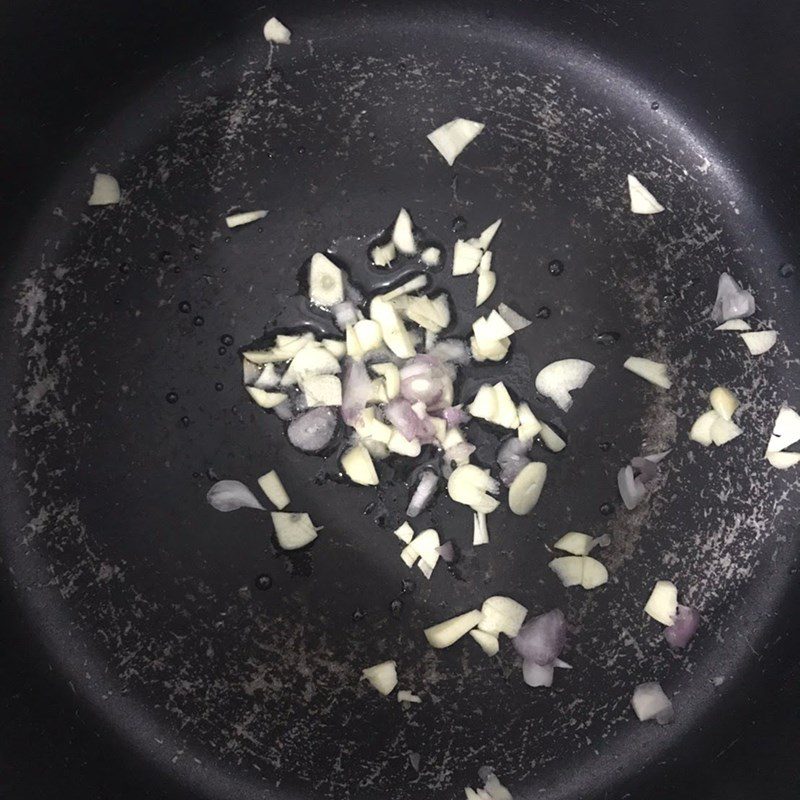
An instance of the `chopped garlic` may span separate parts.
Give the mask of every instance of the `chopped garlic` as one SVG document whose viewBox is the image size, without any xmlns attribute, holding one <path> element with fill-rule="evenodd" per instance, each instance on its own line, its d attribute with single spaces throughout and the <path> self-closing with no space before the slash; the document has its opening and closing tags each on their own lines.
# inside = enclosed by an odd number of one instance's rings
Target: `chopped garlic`
<svg viewBox="0 0 800 800">
<path fill-rule="evenodd" d="M 478 136 L 484 128 L 484 124 L 460 118 L 455 118 L 426 136 L 451 167 L 466 146 Z"/>
<path fill-rule="evenodd" d="M 476 307 L 480 306 L 490 298 L 496 288 L 497 278 L 496 273 L 489 271 L 479 271 L 476 294 Z"/>
<path fill-rule="evenodd" d="M 317 531 L 307 513 L 292 513 L 280 511 L 270 512 L 279 546 L 287 551 L 301 548 L 307 545 L 317 538 Z"/>
<path fill-rule="evenodd" d="M 454 246 L 452 272 L 453 276 L 460 276 L 473 273 L 477 268 L 481 260 L 483 253 L 480 248 L 467 242 L 459 239 Z"/>
<path fill-rule="evenodd" d="M 764 354 L 772 348 L 777 342 L 777 333 L 774 331 L 757 331 L 755 332 L 741 333 L 740 336 L 745 343 L 751 355 L 755 356 Z"/>
<path fill-rule="evenodd" d="M 370 257 L 374 266 L 385 267 L 389 266 L 396 256 L 396 248 L 393 242 L 391 241 L 384 245 L 377 245 L 371 249 Z"/>
<path fill-rule="evenodd" d="M 630 207 L 632 212 L 638 214 L 644 214 L 648 215 L 663 212 L 665 209 L 645 187 L 641 183 L 635 176 L 629 173 L 627 177 L 630 200 Z"/>
<path fill-rule="evenodd" d="M 473 610 L 428 628 L 424 630 L 425 636 L 432 647 L 439 649 L 448 647 L 461 638 L 478 625 L 484 617 L 480 610 Z"/>
<path fill-rule="evenodd" d="M 666 365 L 645 358 L 637 357 L 629 357 L 623 365 L 624 368 L 652 383 L 662 388 L 667 389 L 671 388 L 671 380 L 668 378 Z"/>
<path fill-rule="evenodd" d="M 288 395 L 278 392 L 270 392 L 251 386 L 246 386 L 246 390 L 253 400 L 261 407 L 266 409 L 270 409 L 275 407 L 288 399 Z"/>
<path fill-rule="evenodd" d="M 277 44 L 287 45 L 291 43 L 291 31 L 276 18 L 272 16 L 263 27 L 263 34 L 266 41 Z"/>
<path fill-rule="evenodd" d="M 94 175 L 93 190 L 88 201 L 88 205 L 93 206 L 113 205 L 119 203 L 121 198 L 121 193 L 118 181 L 112 175 L 100 173 Z"/>
<path fill-rule="evenodd" d="M 362 677 L 368 681 L 378 692 L 387 697 L 396 686 L 398 681 L 397 679 L 396 664 L 395 660 L 389 660 L 362 670 Z"/>
<path fill-rule="evenodd" d="M 225 221 L 228 228 L 233 228 L 243 226 L 266 217 L 268 212 L 265 210 L 256 210 L 254 211 L 246 212 L 230 215 L 225 217 Z"/>
<path fill-rule="evenodd" d="M 420 259 L 425 266 L 430 267 L 434 267 L 439 265 L 441 261 L 441 249 L 431 246 L 421 252 Z"/>
<path fill-rule="evenodd" d="M 663 625 L 670 626 L 674 623 L 674 618 L 678 609 L 678 594 L 676 586 L 671 581 L 659 580 L 655 585 L 644 608 L 644 612 Z"/>
<path fill-rule="evenodd" d="M 407 545 L 412 541 L 414 534 L 413 529 L 407 521 L 394 531 L 395 536 Z"/>
<path fill-rule="evenodd" d="M 272 470 L 259 478 L 258 479 L 258 484 L 268 499 L 279 511 L 284 509 L 290 502 L 289 497 L 277 473 Z"/>
<path fill-rule="evenodd" d="M 394 225 L 392 235 L 392 241 L 399 252 L 405 255 L 411 255 L 415 254 L 417 250 L 413 232 L 413 222 L 410 215 L 407 210 L 403 208 L 400 211 Z"/>
<path fill-rule="evenodd" d="M 344 289 L 344 277 L 342 272 L 331 260 L 321 253 L 315 253 L 312 257 L 309 272 L 309 298 L 311 302 L 324 308 L 329 308 L 343 302 L 345 298 Z"/>
<path fill-rule="evenodd" d="M 539 501 L 547 476 L 547 466 L 542 462 L 531 462 L 521 470 L 509 487 L 509 495 L 508 500 L 510 509 L 513 513 L 521 516 L 530 513 Z"/>
</svg>

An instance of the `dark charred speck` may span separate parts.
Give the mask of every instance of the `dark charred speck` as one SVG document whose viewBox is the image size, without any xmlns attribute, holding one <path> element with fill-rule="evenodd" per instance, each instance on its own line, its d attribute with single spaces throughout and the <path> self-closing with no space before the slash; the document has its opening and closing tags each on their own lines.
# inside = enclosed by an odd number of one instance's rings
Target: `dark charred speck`
<svg viewBox="0 0 800 800">
<path fill-rule="evenodd" d="M 227 348 L 223 346 L 218 347 L 218 354 L 222 356 L 226 354 L 227 352 Z"/>
<path fill-rule="evenodd" d="M 403 608 L 403 601 L 398 598 L 391 601 L 390 608 L 390 612 L 395 618 L 399 618 L 401 616 Z"/>
<path fill-rule="evenodd" d="M 124 274 L 128 274 L 130 271 L 130 266 L 126 263 L 124 262 L 120 264 L 118 268 L 120 273 Z"/>
<path fill-rule="evenodd" d="M 795 274 L 796 268 L 793 264 L 789 263 L 785 263 L 780 266 L 779 271 L 780 276 L 786 278 L 790 277 Z"/>
<path fill-rule="evenodd" d="M 234 341 L 234 337 L 229 334 L 223 334 L 220 338 L 221 343 L 224 345 L 229 346 L 233 345 Z"/>
<path fill-rule="evenodd" d="M 265 591 L 271 588 L 273 584 L 273 580 L 270 575 L 266 574 L 261 574 L 255 577 L 254 584 L 256 588 L 261 591 Z"/>
<path fill-rule="evenodd" d="M 651 109 L 655 111 L 659 109 L 660 105 L 658 101 L 653 101 L 651 104 Z"/>
<path fill-rule="evenodd" d="M 188 416 L 184 416 L 180 418 L 180 422 L 183 427 L 187 427 L 190 425 L 191 421 L 189 417 Z"/>
<path fill-rule="evenodd" d="M 552 276 L 558 276 L 562 274 L 564 270 L 564 264 L 559 260 L 555 259 L 550 261 L 548 265 L 548 270 Z"/>
<path fill-rule="evenodd" d="M 181 267 L 177 264 L 173 266 L 173 273 L 177 274 L 181 273 Z"/>
<path fill-rule="evenodd" d="M 231 243 L 233 237 L 227 236 L 224 238 L 224 242 L 227 244 Z"/>
<path fill-rule="evenodd" d="M 611 515 L 614 511 L 614 507 L 612 503 L 607 502 L 600 505 L 599 510 L 602 515 L 607 516 Z"/>
<path fill-rule="evenodd" d="M 179 397 L 177 392 L 171 391 L 166 394 L 165 398 L 168 403 L 173 404 L 177 403 Z"/>
<path fill-rule="evenodd" d="M 406 594 L 409 594 L 414 592 L 416 588 L 416 584 L 413 580 L 409 579 L 403 579 L 401 584 L 402 592 Z"/>
<path fill-rule="evenodd" d="M 465 218 L 461 216 L 457 216 L 452 220 L 451 225 L 451 229 L 454 233 L 458 233 L 462 231 L 466 228 L 467 222 Z"/>
<path fill-rule="evenodd" d="M 546 306 L 541 306 L 536 313 L 536 317 L 539 319 L 546 319 L 550 318 L 552 312 L 550 308 Z"/>
<path fill-rule="evenodd" d="M 121 305 L 122 301 L 122 299 L 118 297 L 113 300 L 114 305 Z"/>
<path fill-rule="evenodd" d="M 606 332 L 602 332 L 595 335 L 595 342 L 603 346 L 608 347 L 612 346 L 618 342 L 621 337 L 619 333 L 612 331 L 608 331 Z"/>
<path fill-rule="evenodd" d="M 182 313 L 189 313 L 191 310 L 191 304 L 187 301 L 183 301 L 179 302 L 178 306 L 178 310 Z"/>
<path fill-rule="evenodd" d="M 168 251 L 162 251 L 159 258 L 162 263 L 167 263 L 171 262 L 172 258 L 172 254 Z"/>
<path fill-rule="evenodd" d="M 201 315 L 197 315 L 193 318 L 192 322 L 194 326 L 199 327 L 203 325 L 204 323 L 204 319 Z"/>
<path fill-rule="evenodd" d="M 221 391 L 224 389 L 224 385 L 220 382 L 216 382 L 214 387 L 216 391 Z"/>
<path fill-rule="evenodd" d="M 362 620 L 365 618 L 366 614 L 362 609 L 356 608 L 352 614 L 352 619 L 357 622 Z"/>
<path fill-rule="evenodd" d="M 612 446 L 611 442 L 604 441 L 599 443 L 599 447 L 601 451 L 606 452 L 610 450 Z"/>
<path fill-rule="evenodd" d="M 299 146 L 298 146 L 296 151 L 298 155 L 303 155 L 307 152 L 305 146 L 301 145 Z"/>
</svg>

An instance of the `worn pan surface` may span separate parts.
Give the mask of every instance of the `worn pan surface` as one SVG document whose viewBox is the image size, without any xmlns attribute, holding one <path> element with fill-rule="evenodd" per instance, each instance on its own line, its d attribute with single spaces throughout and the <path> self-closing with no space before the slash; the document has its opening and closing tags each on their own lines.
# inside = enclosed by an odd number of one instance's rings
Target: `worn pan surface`
<svg viewBox="0 0 800 800">
<path fill-rule="evenodd" d="M 292 46 L 271 52 L 260 35 L 263 12 L 249 14 L 165 75 L 94 118 L 77 151 L 57 169 L 4 266 L 3 365 L 8 444 L 3 453 L 2 553 L 10 614 L 14 613 L 55 683 L 69 685 L 88 727 L 133 757 L 159 795 L 228 798 L 454 798 L 489 764 L 520 798 L 620 797 L 643 773 L 664 787 L 697 756 L 725 749 L 751 717 L 741 700 L 759 689 L 763 652 L 783 636 L 796 553 L 797 473 L 777 473 L 761 458 L 777 407 L 797 400 L 798 285 L 780 265 L 791 258 L 779 219 L 744 179 L 726 145 L 645 80 L 515 12 L 456 14 L 445 7 L 414 16 L 339 6 L 337 14 L 285 12 L 295 36 Z M 366 248 L 402 206 L 450 253 L 461 217 L 470 235 L 502 215 L 494 256 L 500 284 L 495 297 L 537 318 L 520 336 L 508 364 L 472 369 L 462 388 L 465 397 L 481 381 L 500 379 L 569 435 L 564 454 L 539 453 L 551 470 L 545 495 L 531 518 L 492 515 L 492 545 L 472 551 L 470 515 L 441 498 L 424 518 L 466 552 L 459 571 L 408 584 L 393 536 L 408 497 L 404 473 L 384 468 L 392 488 L 381 494 L 324 479 L 335 465 L 290 448 L 279 421 L 248 404 L 241 387 L 238 349 L 269 330 L 297 322 L 297 273 L 312 251 L 329 250 L 365 289 L 386 281 L 367 266 Z M 574 628 L 565 657 L 575 668 L 547 692 L 526 688 L 510 646 L 491 662 L 469 642 L 438 653 L 427 648 L 420 630 L 500 592 L 538 611 L 560 605 Z M 292 497 L 324 530 L 309 552 L 289 557 L 274 548 L 268 517 L 256 512 L 218 515 L 203 500 L 213 476 L 253 480 L 277 466 Z M 713 334 L 706 316 L 722 269 L 755 288 L 759 322 L 781 332 L 775 350 L 751 359 L 736 335 Z M 562 589 L 546 567 L 553 540 L 570 529 L 609 534 L 610 585 L 592 593 Z M 641 608 L 655 578 L 671 578 L 703 616 L 702 632 L 687 652 L 671 653 Z M 686 432 L 719 382 L 741 396 L 743 435 L 720 451 L 690 446 Z M 532 374 L 564 355 L 590 359 L 598 368 L 566 416 L 533 393 Z M 631 456 L 672 447 L 653 499 L 632 514 L 620 507 L 615 473 Z M 449 170 L 424 135 L 455 115 L 485 120 L 488 129 Z M 677 721 L 667 729 L 635 723 L 628 702 L 635 684 L 659 679 L 676 703 Z M 402 686 L 422 693 L 426 702 L 408 711 L 359 684 L 362 667 L 395 657 Z M 656 218 L 632 218 L 623 187 L 629 170 L 645 178 L 669 210 Z M 676 379 L 671 392 L 657 391 L 620 369 L 631 353 L 668 362 Z M 93 169 L 114 173 L 125 190 L 121 206 L 91 210 L 85 205 Z M 228 233 L 221 220 L 231 209 L 267 207 L 265 222 Z M 443 272 L 433 278 L 465 308 L 474 287 Z M 480 458 L 491 463 L 497 438 L 476 428 Z M 266 573 L 272 588 L 259 591 L 253 581 Z"/>
</svg>

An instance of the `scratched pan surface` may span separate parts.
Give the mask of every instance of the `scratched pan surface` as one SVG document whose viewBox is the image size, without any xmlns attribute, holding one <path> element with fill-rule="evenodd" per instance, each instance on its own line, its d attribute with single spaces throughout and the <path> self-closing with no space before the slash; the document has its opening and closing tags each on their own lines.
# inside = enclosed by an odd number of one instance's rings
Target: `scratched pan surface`
<svg viewBox="0 0 800 800">
<path fill-rule="evenodd" d="M 342 16 L 294 19 L 294 45 L 270 53 L 260 36 L 257 15 L 123 105 L 89 136 L 80 155 L 57 173 L 5 274 L 3 385 L 14 403 L 4 469 L 3 556 L 20 613 L 58 679 L 68 681 L 99 732 L 136 754 L 169 792 L 219 798 L 455 798 L 489 764 L 520 798 L 615 797 L 641 773 L 680 768 L 707 734 L 727 743 L 715 726 L 753 679 L 759 650 L 783 634 L 778 613 L 796 550 L 797 476 L 770 470 L 761 457 L 777 406 L 796 399 L 797 280 L 780 276 L 781 234 L 744 187 L 719 143 L 693 132 L 667 102 L 655 109 L 651 90 L 564 41 L 493 19 L 462 26 L 381 16 L 377 25 Z M 542 500 L 530 518 L 492 514 L 491 545 L 472 551 L 470 515 L 441 497 L 422 518 L 465 551 L 457 576 L 440 567 L 429 583 L 414 572 L 411 589 L 392 534 L 408 496 L 401 474 L 382 466 L 389 488 L 381 494 L 320 479 L 332 465 L 290 448 L 278 420 L 248 404 L 241 388 L 238 348 L 297 317 L 297 272 L 311 252 L 328 249 L 365 289 L 387 279 L 367 267 L 366 247 L 402 207 L 451 255 L 456 216 L 473 236 L 499 215 L 504 222 L 494 248 L 499 284 L 495 296 L 529 315 L 551 310 L 516 338 L 509 364 L 471 368 L 462 390 L 499 378 L 568 434 L 569 447 L 559 456 L 535 450 L 551 471 Z M 501 592 L 538 612 L 560 605 L 572 625 L 565 657 L 573 666 L 548 692 L 526 688 L 509 644 L 491 661 L 469 640 L 440 653 L 427 648 L 421 630 Z M 255 511 L 217 514 L 203 501 L 212 475 L 254 482 L 276 466 L 295 504 L 325 528 L 309 552 L 289 557 L 273 547 L 268 517 Z M 713 334 L 706 315 L 723 268 L 755 289 L 758 322 L 781 331 L 773 352 L 753 360 L 735 334 Z M 613 537 L 603 555 L 611 583 L 594 593 L 562 589 L 547 568 L 552 541 L 572 528 Z M 671 578 L 703 617 L 702 631 L 687 652 L 671 653 L 641 607 L 655 578 Z M 743 436 L 719 451 L 688 444 L 687 429 L 718 382 L 741 396 Z M 598 367 L 566 416 L 533 393 L 532 376 L 548 361 L 567 356 L 586 358 Z M 614 475 L 631 456 L 673 447 L 651 500 L 631 514 L 620 506 Z M 425 140 L 425 133 L 457 114 L 486 121 L 487 129 L 450 170 Z M 675 701 L 676 722 L 666 729 L 636 724 L 628 703 L 634 685 L 658 679 Z M 396 658 L 401 686 L 423 695 L 422 705 L 407 710 L 358 682 L 363 666 Z M 654 218 L 633 218 L 626 207 L 625 174 L 641 176 L 669 210 Z M 674 389 L 660 392 L 621 369 L 631 353 L 670 363 Z M 88 209 L 91 168 L 114 173 L 125 191 L 120 207 Z M 230 233 L 220 224 L 226 212 L 255 207 L 270 210 L 265 221 Z M 432 278 L 469 309 L 474 280 L 449 278 L 446 269 Z M 490 464 L 497 438 L 474 424 L 480 459 Z M 611 347 L 596 341 L 603 331 L 621 335 Z M 272 577 L 269 591 L 254 588 L 259 573 Z"/>
</svg>

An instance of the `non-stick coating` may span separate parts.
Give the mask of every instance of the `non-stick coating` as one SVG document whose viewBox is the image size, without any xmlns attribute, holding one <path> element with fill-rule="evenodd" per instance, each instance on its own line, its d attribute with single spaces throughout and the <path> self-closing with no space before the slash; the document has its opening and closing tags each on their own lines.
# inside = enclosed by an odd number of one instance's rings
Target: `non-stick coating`
<svg viewBox="0 0 800 800">
<path fill-rule="evenodd" d="M 16 598 L 56 672 L 118 737 L 199 797 L 455 797 L 490 764 L 519 797 L 602 796 L 691 737 L 751 680 L 755 655 L 782 630 L 775 619 L 795 552 L 797 473 L 776 473 L 761 457 L 779 403 L 796 400 L 797 280 L 780 276 L 781 235 L 738 178 L 723 145 L 686 126 L 666 99 L 569 42 L 487 16 L 460 27 L 452 15 L 424 25 L 396 14 L 375 27 L 350 16 L 286 19 L 295 33 L 292 47 L 269 51 L 255 18 L 118 109 L 54 179 L 5 278 L 17 305 L 4 313 L 16 354 L 2 363 L 14 402 L 3 514 L 3 556 L 17 583 Z M 442 498 L 424 518 L 467 551 L 459 578 L 442 570 L 403 594 L 404 570 L 391 531 L 402 519 L 406 488 L 382 494 L 320 479 L 332 465 L 292 450 L 278 421 L 248 404 L 240 385 L 239 346 L 296 319 L 297 273 L 311 252 L 330 249 L 365 289 L 386 279 L 367 267 L 366 246 L 402 207 L 451 253 L 454 217 L 464 217 L 470 235 L 502 215 L 495 253 L 500 299 L 531 315 L 544 305 L 553 313 L 518 336 L 508 365 L 472 369 L 463 396 L 480 382 L 499 379 L 568 433 L 569 447 L 561 456 L 536 451 L 551 469 L 544 497 L 531 518 L 492 515 L 492 544 L 472 553 L 469 515 Z M 549 692 L 525 688 L 510 646 L 492 663 L 470 641 L 433 653 L 420 635 L 423 627 L 507 593 L 537 611 L 562 606 L 573 628 L 565 658 L 576 667 Z M 295 503 L 325 528 L 309 552 L 290 557 L 272 547 L 268 517 L 250 510 L 223 516 L 204 504 L 211 475 L 253 481 L 277 466 Z M 760 322 L 781 332 L 774 352 L 753 360 L 735 335 L 713 334 L 706 318 L 719 272 L 726 269 L 755 288 Z M 552 542 L 569 529 L 612 534 L 613 545 L 602 554 L 613 580 L 594 593 L 562 589 L 546 567 Z M 655 578 L 672 578 L 703 617 L 702 633 L 687 653 L 673 654 L 641 608 Z M 720 451 L 689 446 L 686 431 L 715 384 L 726 383 L 742 398 L 744 435 Z M 532 377 L 546 362 L 565 356 L 588 358 L 598 368 L 566 416 L 533 393 Z M 652 500 L 634 514 L 619 507 L 614 474 L 632 455 L 674 447 Z M 424 135 L 457 114 L 483 120 L 488 128 L 450 171 Z M 665 729 L 637 724 L 628 706 L 631 690 L 644 680 L 660 680 L 676 704 L 677 722 Z M 360 669 L 388 657 L 397 659 L 401 686 L 421 693 L 424 703 L 408 711 L 359 683 Z M 620 369 L 631 353 L 669 362 L 675 379 L 672 391 L 659 392 Z M 633 170 L 669 208 L 657 218 L 633 218 L 626 207 L 625 174 Z M 94 168 L 116 174 L 125 192 L 120 207 L 89 209 L 85 205 Z M 267 207 L 265 222 L 228 233 L 221 220 L 232 208 Z M 433 277 L 465 309 L 475 287 L 444 272 Z M 480 458 L 490 463 L 497 438 L 476 426 Z M 612 348 L 594 341 L 603 330 L 622 334 Z M 259 573 L 273 577 L 266 593 L 253 588 Z M 552 258 L 564 263 L 559 277 L 547 270 Z"/>
</svg>

